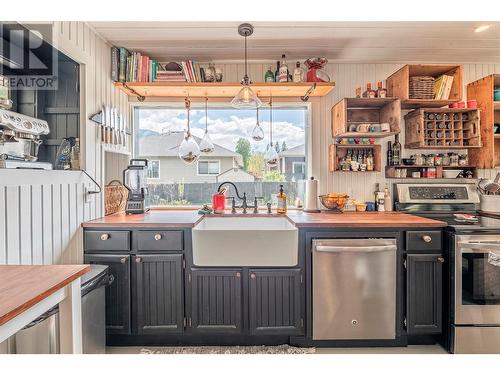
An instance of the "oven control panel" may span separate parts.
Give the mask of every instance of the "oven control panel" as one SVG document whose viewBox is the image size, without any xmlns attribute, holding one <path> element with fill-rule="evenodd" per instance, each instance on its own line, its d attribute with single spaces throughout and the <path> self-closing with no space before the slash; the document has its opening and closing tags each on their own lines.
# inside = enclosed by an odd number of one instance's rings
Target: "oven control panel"
<svg viewBox="0 0 500 375">
<path fill-rule="evenodd" d="M 409 195 L 410 199 L 427 200 L 464 200 L 468 199 L 468 191 L 466 187 L 462 186 L 413 186 L 409 188 Z"/>
</svg>

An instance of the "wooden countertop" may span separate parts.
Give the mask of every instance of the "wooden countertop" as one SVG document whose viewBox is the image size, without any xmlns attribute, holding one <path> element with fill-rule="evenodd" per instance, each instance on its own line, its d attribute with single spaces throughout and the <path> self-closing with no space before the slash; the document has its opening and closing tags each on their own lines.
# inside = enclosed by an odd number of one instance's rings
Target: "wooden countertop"
<svg viewBox="0 0 500 375">
<path fill-rule="evenodd" d="M 298 227 L 316 227 L 369 228 L 409 228 L 446 227 L 447 223 L 439 221 L 399 212 L 355 212 L 333 213 L 308 213 L 297 211 L 295 212 L 289 212 L 287 215 L 290 219 Z"/>
<path fill-rule="evenodd" d="M 77 278 L 90 271 L 90 265 L 0 265 L 0 325 L 5 323 L 11 320 L 53 293 L 69 284 Z"/>
<path fill-rule="evenodd" d="M 381 213 L 377 212 L 355 212 L 333 213 L 305 213 L 301 211 L 289 211 L 286 215 L 290 221 L 298 227 L 340 227 L 347 228 L 351 227 L 362 228 L 388 228 L 447 227 L 446 223 L 413 215 L 396 212 Z M 193 227 L 204 217 L 195 211 L 152 210 L 146 214 L 134 215 L 127 215 L 120 213 L 83 223 L 83 228 L 115 228 L 126 227 L 149 228 L 161 226 L 176 227 Z M 276 214 L 268 215 L 264 210 L 257 215 L 264 217 L 280 216 Z M 244 216 L 249 217 L 254 215 L 250 213 L 245 215 L 228 213 L 224 216 Z"/>
</svg>

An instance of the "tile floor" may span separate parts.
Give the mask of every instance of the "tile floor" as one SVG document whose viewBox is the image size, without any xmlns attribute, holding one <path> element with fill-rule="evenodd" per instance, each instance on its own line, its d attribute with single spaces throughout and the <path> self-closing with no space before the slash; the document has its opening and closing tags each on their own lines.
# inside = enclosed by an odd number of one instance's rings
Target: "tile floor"
<svg viewBox="0 0 500 375">
<path fill-rule="evenodd" d="M 438 345 L 412 345 L 407 347 L 367 348 L 316 348 L 316 354 L 447 354 L 446 350 Z M 122 347 L 107 346 L 107 354 L 139 354 L 142 347 L 138 346 Z"/>
</svg>

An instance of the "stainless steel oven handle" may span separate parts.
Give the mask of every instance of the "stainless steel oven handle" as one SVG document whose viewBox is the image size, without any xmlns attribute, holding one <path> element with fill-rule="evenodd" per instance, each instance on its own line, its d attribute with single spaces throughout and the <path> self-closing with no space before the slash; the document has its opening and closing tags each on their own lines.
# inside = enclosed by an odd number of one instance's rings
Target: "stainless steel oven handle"
<svg viewBox="0 0 500 375">
<path fill-rule="evenodd" d="M 350 247 L 346 246 L 332 246 L 318 245 L 315 247 L 315 251 L 320 252 L 338 253 L 343 252 L 373 252 L 392 251 L 396 251 L 397 248 L 396 245 L 369 246 Z"/>
<path fill-rule="evenodd" d="M 476 252 L 487 253 L 491 251 L 500 251 L 500 243 L 478 243 L 462 242 L 458 242 L 458 246 L 461 252 L 464 253 L 471 253 Z"/>
</svg>

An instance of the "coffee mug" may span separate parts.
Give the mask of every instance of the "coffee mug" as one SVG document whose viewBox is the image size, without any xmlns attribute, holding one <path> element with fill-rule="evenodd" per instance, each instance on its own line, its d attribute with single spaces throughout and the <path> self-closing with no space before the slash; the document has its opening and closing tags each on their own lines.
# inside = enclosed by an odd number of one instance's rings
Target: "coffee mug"
<svg viewBox="0 0 500 375">
<path fill-rule="evenodd" d="M 375 211 L 375 202 L 365 202 L 366 204 L 366 211 Z"/>
<path fill-rule="evenodd" d="M 356 131 L 358 132 L 362 132 L 363 133 L 368 132 L 370 125 L 368 124 L 359 124 L 357 127 Z"/>
<path fill-rule="evenodd" d="M 358 126 L 359 125 L 353 124 L 352 124 L 348 126 L 348 131 L 351 132 L 355 132 L 359 130 L 357 130 Z"/>
<path fill-rule="evenodd" d="M 390 124 L 388 123 L 381 123 L 380 126 L 382 132 L 386 132 L 390 131 Z"/>
</svg>

